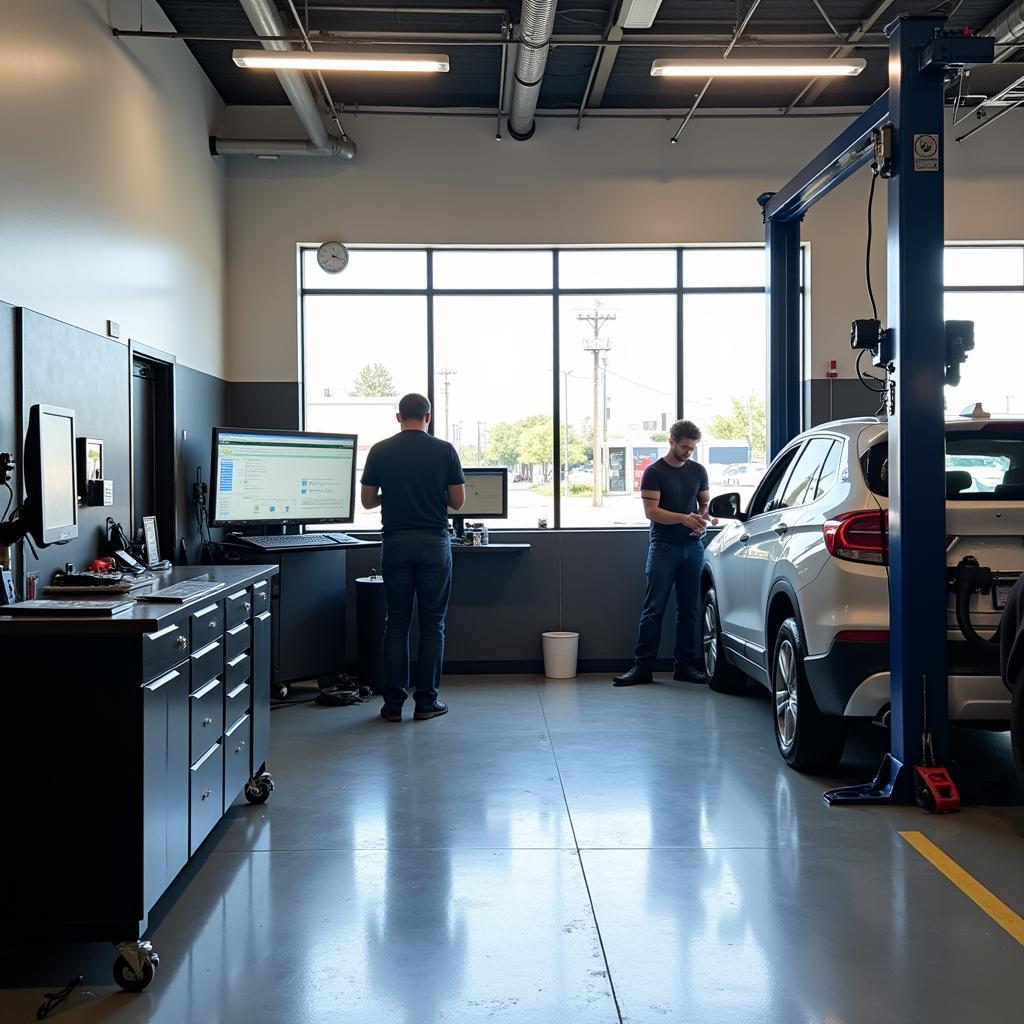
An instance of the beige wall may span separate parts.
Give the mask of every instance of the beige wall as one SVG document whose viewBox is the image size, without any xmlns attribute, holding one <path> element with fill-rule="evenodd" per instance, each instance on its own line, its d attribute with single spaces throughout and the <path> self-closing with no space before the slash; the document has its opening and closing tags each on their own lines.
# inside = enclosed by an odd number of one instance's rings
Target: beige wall
<svg viewBox="0 0 1024 1024">
<path fill-rule="evenodd" d="M 103 334 L 108 319 L 120 322 L 122 334 L 176 355 L 185 365 L 223 376 L 224 214 L 224 168 L 209 156 L 207 138 L 222 115 L 223 105 L 183 43 L 171 41 L 114 40 L 108 25 L 139 26 L 139 0 L 0 0 L 3 29 L 0 83 L 0 299 Z M 154 1 L 144 0 L 146 28 L 169 28 Z"/>
<path fill-rule="evenodd" d="M 838 118 L 694 120 L 676 147 L 666 142 L 675 125 L 659 120 L 589 120 L 578 133 L 573 120 L 542 120 L 531 142 L 494 141 L 494 119 L 369 116 L 348 119 L 347 127 L 360 149 L 351 163 L 318 159 L 261 161 L 232 157 L 228 174 L 228 376 L 235 380 L 298 380 L 295 244 L 336 238 L 354 243 L 659 243 L 759 241 L 764 237 L 756 195 L 780 186 L 848 123 Z M 865 314 L 863 257 L 867 172 L 818 204 L 805 223 L 804 236 L 811 244 L 813 350 L 806 376 L 823 376 L 826 358 L 839 358 L 845 375 L 854 375 L 848 347 L 849 320 Z M 965 144 L 948 146 L 947 236 L 952 239 L 1023 239 L 1024 117 L 1009 116 Z M 228 108 L 226 135 L 238 137 L 294 137 L 297 125 L 288 110 Z M 884 298 L 884 188 L 877 190 L 877 289 Z"/>
</svg>

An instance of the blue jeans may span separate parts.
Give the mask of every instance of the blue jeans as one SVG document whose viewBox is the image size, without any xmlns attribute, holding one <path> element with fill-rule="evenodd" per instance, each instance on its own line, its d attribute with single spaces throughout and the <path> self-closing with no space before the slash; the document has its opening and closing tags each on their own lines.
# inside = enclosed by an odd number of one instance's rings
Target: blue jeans
<svg viewBox="0 0 1024 1024">
<path fill-rule="evenodd" d="M 700 577 L 705 558 L 705 548 L 699 540 L 681 545 L 654 542 L 650 544 L 646 565 L 646 588 L 643 608 L 640 619 L 635 655 L 635 664 L 652 671 L 656 662 L 663 618 L 673 586 L 676 594 L 676 614 L 674 658 L 677 667 L 690 665 L 698 661 L 701 650 L 699 626 L 700 594 Z"/>
<path fill-rule="evenodd" d="M 383 646 L 384 663 L 383 698 L 385 708 L 399 710 L 405 701 L 410 682 L 409 636 L 412 623 L 414 598 L 418 608 L 419 642 L 414 683 L 415 701 L 417 709 L 430 707 L 437 698 L 442 669 L 446 612 L 451 592 L 452 568 L 450 541 L 445 530 L 404 530 L 385 535 L 383 541 L 382 572 L 387 612 Z"/>
</svg>

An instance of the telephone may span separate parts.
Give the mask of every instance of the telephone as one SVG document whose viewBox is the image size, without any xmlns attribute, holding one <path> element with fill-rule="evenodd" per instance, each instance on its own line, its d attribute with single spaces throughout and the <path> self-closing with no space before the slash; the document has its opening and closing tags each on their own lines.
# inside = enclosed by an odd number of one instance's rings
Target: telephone
<svg viewBox="0 0 1024 1024">
<path fill-rule="evenodd" d="M 146 567 L 123 549 L 114 549 L 113 556 L 118 565 L 128 572 L 137 575 L 146 572 Z"/>
</svg>

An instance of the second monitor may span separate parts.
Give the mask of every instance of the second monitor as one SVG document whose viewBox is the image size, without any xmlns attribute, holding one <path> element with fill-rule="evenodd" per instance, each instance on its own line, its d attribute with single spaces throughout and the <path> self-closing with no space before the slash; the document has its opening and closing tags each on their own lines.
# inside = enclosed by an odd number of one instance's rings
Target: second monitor
<svg viewBox="0 0 1024 1024">
<path fill-rule="evenodd" d="M 476 467 L 464 468 L 466 499 L 463 507 L 457 511 L 449 507 L 448 512 L 454 522 L 457 535 L 462 536 L 463 528 L 465 519 L 487 519 L 506 518 L 508 513 L 508 472 L 506 468 Z"/>
</svg>

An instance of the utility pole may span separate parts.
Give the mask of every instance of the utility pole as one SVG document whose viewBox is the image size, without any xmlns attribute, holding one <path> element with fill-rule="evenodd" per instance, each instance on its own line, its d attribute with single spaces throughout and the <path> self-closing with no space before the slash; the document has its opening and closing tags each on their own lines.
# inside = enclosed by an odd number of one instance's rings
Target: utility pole
<svg viewBox="0 0 1024 1024">
<path fill-rule="evenodd" d="M 477 430 L 477 440 L 476 444 L 477 450 L 477 464 L 479 467 L 482 463 L 482 429 L 486 424 L 478 419 L 476 422 Z"/>
<path fill-rule="evenodd" d="M 593 507 L 602 507 L 603 503 L 602 473 L 600 467 L 603 461 L 602 449 L 602 426 L 603 416 L 600 409 L 600 363 L 601 353 L 609 351 L 611 344 L 610 339 L 600 337 L 601 328 L 608 322 L 616 320 L 616 314 L 602 311 L 600 301 L 596 301 L 592 311 L 578 314 L 577 320 L 588 323 L 593 331 L 593 338 L 585 338 L 583 342 L 584 349 L 593 353 L 593 476 Z"/>
<path fill-rule="evenodd" d="M 449 427 L 449 403 L 450 377 L 456 375 L 457 371 L 449 369 L 446 363 L 445 368 L 437 373 L 444 378 L 443 387 L 445 411 L 444 432 L 444 436 L 445 440 L 450 440 Z"/>
<path fill-rule="evenodd" d="M 563 380 L 564 402 L 563 431 L 563 445 L 562 452 L 563 456 L 564 474 L 563 490 L 566 497 L 570 494 L 569 481 L 569 431 L 570 433 L 568 402 L 568 378 L 573 375 L 573 370 L 560 370 Z"/>
</svg>

